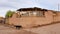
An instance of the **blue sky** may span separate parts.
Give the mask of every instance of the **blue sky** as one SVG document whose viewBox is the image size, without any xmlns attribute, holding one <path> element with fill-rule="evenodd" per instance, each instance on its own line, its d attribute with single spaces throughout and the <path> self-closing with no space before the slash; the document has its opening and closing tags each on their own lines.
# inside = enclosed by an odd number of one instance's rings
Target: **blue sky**
<svg viewBox="0 0 60 34">
<path fill-rule="evenodd" d="M 33 7 L 37 7 L 44 8 L 52 10 L 58 10 L 57 7 L 58 7 L 58 3 L 60 3 L 60 0 L 0 0 L 0 16 L 3 16 L 4 17 L 7 11 L 10 10 L 15 11 L 20 8 Z"/>
</svg>

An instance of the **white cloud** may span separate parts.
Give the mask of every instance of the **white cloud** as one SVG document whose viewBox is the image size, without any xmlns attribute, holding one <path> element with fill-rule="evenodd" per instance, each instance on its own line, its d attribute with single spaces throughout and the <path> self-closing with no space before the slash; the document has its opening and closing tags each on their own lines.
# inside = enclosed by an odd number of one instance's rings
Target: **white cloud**
<svg viewBox="0 0 60 34">
<path fill-rule="evenodd" d="M 0 15 L 3 16 L 5 15 L 7 10 L 11 9 L 12 10 L 16 10 L 23 7 L 36 7 L 34 6 L 45 8 L 55 10 L 57 10 L 57 4 L 60 3 L 60 0 L 0 0 Z"/>
<path fill-rule="evenodd" d="M 45 8 L 53 10 L 57 10 L 58 3 L 60 3 L 60 0 L 38 0 L 38 6 L 42 6 L 40 7 Z"/>
<path fill-rule="evenodd" d="M 8 10 L 13 10 L 11 11 L 17 10 L 13 8 L 3 7 L 1 8 L 0 9 L 0 16 L 6 17 L 5 16 L 5 15 Z"/>
</svg>

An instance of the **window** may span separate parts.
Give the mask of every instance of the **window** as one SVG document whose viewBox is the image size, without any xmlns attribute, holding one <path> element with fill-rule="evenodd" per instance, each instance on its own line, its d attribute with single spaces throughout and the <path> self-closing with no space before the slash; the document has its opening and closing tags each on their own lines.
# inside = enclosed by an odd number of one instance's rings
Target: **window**
<svg viewBox="0 0 60 34">
<path fill-rule="evenodd" d="M 20 12 L 21 16 L 29 16 L 29 13 L 27 12 Z"/>
<path fill-rule="evenodd" d="M 30 11 L 30 16 L 44 16 L 44 12 L 42 11 L 32 11 L 31 13 Z"/>
<path fill-rule="evenodd" d="M 33 12 L 33 16 L 36 16 L 37 14 L 37 12 Z"/>
<path fill-rule="evenodd" d="M 30 13 L 29 11 L 29 16 L 36 16 L 37 14 L 37 12 L 35 11 L 31 11 Z"/>
<path fill-rule="evenodd" d="M 37 16 L 44 16 L 44 12 L 42 11 L 37 11 Z"/>
<path fill-rule="evenodd" d="M 25 11 L 27 12 L 20 12 L 20 15 L 23 16 L 44 16 L 44 12 L 42 11 L 29 11 L 31 12 Z"/>
</svg>

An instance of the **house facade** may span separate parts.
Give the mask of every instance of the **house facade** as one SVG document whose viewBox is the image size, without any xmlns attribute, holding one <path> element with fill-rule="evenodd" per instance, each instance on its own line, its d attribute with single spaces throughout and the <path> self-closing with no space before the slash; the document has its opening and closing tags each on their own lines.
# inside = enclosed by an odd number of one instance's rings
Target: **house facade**
<svg viewBox="0 0 60 34">
<path fill-rule="evenodd" d="M 33 8 L 22 8 L 17 10 L 16 13 L 13 14 L 12 17 L 9 18 L 8 22 L 9 24 L 18 25 L 24 27 L 31 27 L 38 26 L 46 24 L 49 24 L 55 22 L 60 21 L 60 12 L 51 10 L 43 9 L 35 7 Z"/>
</svg>

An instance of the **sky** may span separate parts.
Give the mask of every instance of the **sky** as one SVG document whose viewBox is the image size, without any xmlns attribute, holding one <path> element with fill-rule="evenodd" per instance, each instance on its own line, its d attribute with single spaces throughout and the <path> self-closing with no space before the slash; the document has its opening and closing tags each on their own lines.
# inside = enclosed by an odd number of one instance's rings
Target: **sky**
<svg viewBox="0 0 60 34">
<path fill-rule="evenodd" d="M 18 9 L 22 8 L 26 8 L 29 7 L 27 8 L 32 7 L 37 7 L 46 9 L 53 10 L 58 10 L 58 3 L 60 6 L 60 0 L 0 0 L 0 16 L 6 17 L 5 16 L 6 12 L 9 10 L 16 11 Z"/>
</svg>

